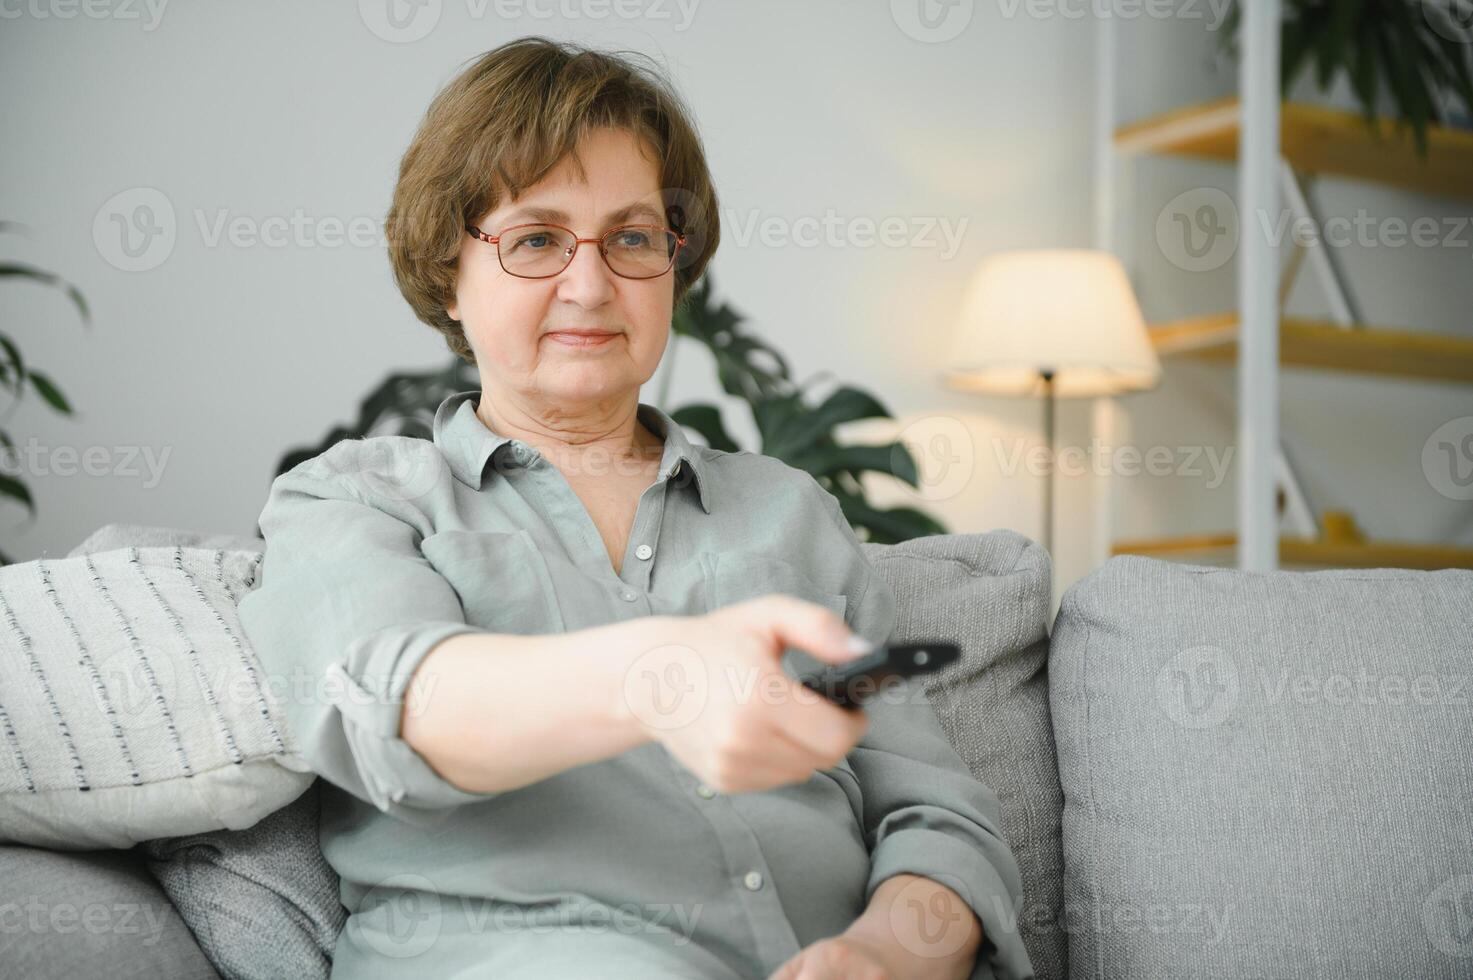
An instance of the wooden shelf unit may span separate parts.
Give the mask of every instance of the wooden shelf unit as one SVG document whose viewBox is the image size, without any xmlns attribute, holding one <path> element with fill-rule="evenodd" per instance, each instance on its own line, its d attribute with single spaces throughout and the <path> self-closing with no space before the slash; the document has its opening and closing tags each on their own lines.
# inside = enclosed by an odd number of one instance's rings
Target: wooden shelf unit
<svg viewBox="0 0 1473 980">
<path fill-rule="evenodd" d="M 1431 194 L 1473 197 L 1473 131 L 1430 125 L 1427 133 L 1428 157 L 1418 158 L 1409 128 L 1398 134 L 1393 121 L 1381 117 L 1373 130 L 1359 114 L 1323 106 L 1286 102 L 1280 106 L 1280 142 L 1282 155 L 1298 170 L 1372 181 Z M 1115 129 L 1116 149 L 1127 154 L 1158 153 L 1230 161 L 1237 159 L 1241 109 L 1235 96 L 1164 113 Z"/>
<path fill-rule="evenodd" d="M 1287 365 L 1454 383 L 1473 383 L 1473 340 L 1442 334 L 1364 326 L 1342 327 L 1329 321 L 1285 316 L 1280 321 L 1280 363 Z M 1237 362 L 1238 316 L 1234 313 L 1222 313 L 1153 325 L 1149 331 L 1154 348 L 1161 356 L 1190 356 L 1226 362 Z"/>
<path fill-rule="evenodd" d="M 1279 153 L 1296 171 L 1370 181 L 1429 194 L 1473 199 L 1473 131 L 1428 125 L 1426 158 L 1418 156 L 1410 130 L 1383 118 L 1373 127 L 1356 112 L 1286 101 L 1280 105 Z M 1330 321 L 1281 315 L 1279 324 L 1280 364 L 1446 383 L 1473 384 L 1473 338 L 1360 325 L 1348 327 Z M 1152 153 L 1233 162 L 1238 159 L 1242 109 L 1236 96 L 1167 112 L 1114 129 L 1115 150 L 1126 156 Z M 1280 564 L 1325 567 L 1473 568 L 1473 548 L 1402 542 L 1280 536 L 1277 541 Z M 1159 355 L 1197 357 L 1236 364 L 1238 357 L 1239 316 L 1232 311 L 1153 325 L 1150 336 Z M 1236 533 L 1179 535 L 1113 543 L 1112 554 L 1136 554 L 1176 560 L 1232 554 L 1238 544 Z"/>
<path fill-rule="evenodd" d="M 1282 564 L 1366 568 L 1384 567 L 1435 570 L 1450 568 L 1473 569 L 1473 548 L 1386 541 L 1334 541 L 1283 536 L 1279 538 L 1279 559 Z M 1236 546 L 1236 534 L 1190 535 L 1116 542 L 1111 550 L 1114 555 L 1131 554 L 1179 560 L 1196 555 L 1209 555 L 1215 552 L 1231 552 Z"/>
</svg>

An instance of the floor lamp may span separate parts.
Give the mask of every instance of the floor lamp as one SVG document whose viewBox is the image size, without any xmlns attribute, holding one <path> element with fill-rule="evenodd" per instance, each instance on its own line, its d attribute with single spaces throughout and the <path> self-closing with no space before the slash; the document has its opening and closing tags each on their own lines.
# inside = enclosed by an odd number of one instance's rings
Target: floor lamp
<svg viewBox="0 0 1473 980">
<path fill-rule="evenodd" d="M 944 381 L 952 388 L 982 393 L 1043 397 L 1049 468 L 1045 489 L 1043 546 L 1052 554 L 1053 542 L 1056 397 L 1098 397 L 1154 387 L 1161 369 L 1124 268 L 1111 253 L 1089 250 L 1034 250 L 999 254 L 985 259 L 970 281 L 953 335 Z"/>
</svg>

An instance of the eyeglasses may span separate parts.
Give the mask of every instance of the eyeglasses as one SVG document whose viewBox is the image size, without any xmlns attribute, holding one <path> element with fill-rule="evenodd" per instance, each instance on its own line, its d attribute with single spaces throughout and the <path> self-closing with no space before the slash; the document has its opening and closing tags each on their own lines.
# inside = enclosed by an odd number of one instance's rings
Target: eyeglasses
<svg viewBox="0 0 1473 980">
<path fill-rule="evenodd" d="M 579 238 L 571 229 L 551 224 L 524 224 L 506 228 L 498 235 L 488 235 L 470 224 L 465 228 L 473 237 L 496 246 L 501 267 L 510 275 L 531 279 L 543 279 L 558 275 L 570 264 L 580 243 L 597 243 L 604 261 L 615 274 L 628 279 L 649 279 L 661 276 L 673 267 L 679 249 L 686 244 L 686 236 L 657 225 L 627 225 L 612 229 L 599 238 Z"/>
</svg>

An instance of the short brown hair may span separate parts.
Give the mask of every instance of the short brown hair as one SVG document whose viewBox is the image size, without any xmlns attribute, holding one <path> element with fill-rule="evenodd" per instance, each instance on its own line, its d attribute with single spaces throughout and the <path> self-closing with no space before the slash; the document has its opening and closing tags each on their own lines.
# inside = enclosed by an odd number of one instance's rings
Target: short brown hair
<svg viewBox="0 0 1473 980">
<path fill-rule="evenodd" d="M 445 309 L 454 294 L 458 257 L 465 226 L 534 185 L 570 153 L 578 173 L 585 173 L 575 150 L 585 131 L 601 127 L 623 128 L 642 138 L 655 152 L 668 223 L 688 237 L 676 263 L 674 301 L 678 308 L 716 250 L 720 238 L 717 199 L 698 134 L 684 103 L 650 60 L 633 52 L 603 52 L 534 35 L 518 39 L 484 53 L 435 96 L 401 163 L 385 230 L 395 282 L 419 318 L 442 333 L 453 353 L 472 364 L 475 359 L 460 324 Z"/>
</svg>

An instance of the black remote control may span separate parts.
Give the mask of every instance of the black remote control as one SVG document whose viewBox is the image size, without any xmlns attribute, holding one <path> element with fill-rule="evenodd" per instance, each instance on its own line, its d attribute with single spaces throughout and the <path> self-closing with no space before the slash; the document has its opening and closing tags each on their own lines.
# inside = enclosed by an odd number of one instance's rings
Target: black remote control
<svg viewBox="0 0 1473 980">
<path fill-rule="evenodd" d="M 906 678 L 935 671 L 956 661 L 960 655 L 960 647 L 953 643 L 937 641 L 916 643 L 883 645 L 871 652 L 843 664 L 831 665 L 802 675 L 797 679 L 804 685 L 844 708 L 859 708 L 879 692 L 883 683 L 893 678 Z"/>
</svg>

